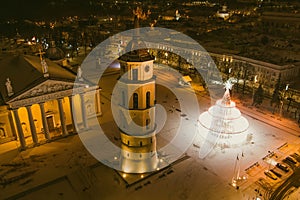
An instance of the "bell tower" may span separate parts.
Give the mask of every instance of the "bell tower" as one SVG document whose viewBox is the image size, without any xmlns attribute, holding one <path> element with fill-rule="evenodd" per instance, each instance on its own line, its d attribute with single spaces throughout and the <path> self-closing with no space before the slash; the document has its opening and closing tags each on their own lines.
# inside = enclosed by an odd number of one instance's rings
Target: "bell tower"
<svg viewBox="0 0 300 200">
<path fill-rule="evenodd" d="M 120 88 L 120 100 L 119 104 L 120 108 L 123 112 L 119 115 L 121 124 L 120 128 L 122 143 L 128 146 L 144 146 L 152 143 L 155 135 L 155 94 L 155 80 L 153 74 L 153 67 L 154 57 L 149 54 L 144 43 L 140 39 L 138 30 L 136 30 L 132 40 L 128 44 L 126 48 L 127 53 L 121 56 L 119 60 L 121 68 Z M 135 28 L 139 28 L 139 15 L 137 10 L 134 21 Z"/>
<path fill-rule="evenodd" d="M 118 60 L 121 67 L 121 77 L 119 80 L 119 97 L 118 101 L 119 109 L 119 127 L 122 143 L 123 157 L 127 164 L 123 166 L 125 172 L 131 173 L 142 173 L 148 171 L 152 171 L 155 165 L 156 156 L 150 154 L 156 154 L 156 144 L 155 103 L 155 79 L 153 75 L 153 67 L 154 57 L 148 53 L 145 43 L 140 40 L 139 31 L 140 30 L 136 29 L 132 39 L 128 44 L 126 48 L 127 53 L 121 56 Z M 137 9 L 134 20 L 135 28 L 139 28 L 139 19 L 140 17 Z M 130 171 L 128 168 L 128 163 L 132 163 Z"/>
</svg>

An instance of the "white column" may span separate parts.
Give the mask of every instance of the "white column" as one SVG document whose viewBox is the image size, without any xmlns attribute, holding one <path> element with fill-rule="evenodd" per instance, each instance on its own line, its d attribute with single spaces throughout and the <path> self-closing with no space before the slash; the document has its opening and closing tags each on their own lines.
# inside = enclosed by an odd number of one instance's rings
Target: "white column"
<svg viewBox="0 0 300 200">
<path fill-rule="evenodd" d="M 73 128 L 73 132 L 77 132 L 78 128 L 77 123 L 76 112 L 73 111 L 75 111 L 74 106 L 74 96 L 70 96 L 68 97 L 69 99 L 70 108 L 71 116 L 72 124 Z"/>
<path fill-rule="evenodd" d="M 65 117 L 64 111 L 63 108 L 62 99 L 60 98 L 61 99 L 57 99 L 59 108 L 60 119 L 61 123 L 62 135 L 65 136 L 68 134 L 66 126 Z"/>
<path fill-rule="evenodd" d="M 50 140 L 51 138 L 49 132 L 49 130 L 47 122 L 45 110 L 44 105 L 44 103 L 40 103 L 39 105 L 40 107 L 42 119 L 43 129 L 46 140 Z"/>
<path fill-rule="evenodd" d="M 26 147 L 26 143 L 22 127 L 20 121 L 19 115 L 18 113 L 18 109 L 13 109 L 13 112 L 16 124 L 18 136 L 20 141 L 21 149 L 25 149 Z"/>
<path fill-rule="evenodd" d="M 102 115 L 101 106 L 100 91 L 100 89 L 97 89 L 96 92 L 96 107 L 97 111 L 96 109 L 96 115 Z"/>
<path fill-rule="evenodd" d="M 78 94 L 80 95 L 81 106 L 82 114 L 83 125 L 84 129 L 87 129 L 88 127 L 87 123 L 86 110 L 84 100 L 84 94 L 80 93 L 82 94 Z"/>
<path fill-rule="evenodd" d="M 36 129 L 34 122 L 32 113 L 31 106 L 26 106 L 27 114 L 28 112 L 28 117 L 30 125 L 30 127 L 32 138 L 34 144 L 36 145 L 38 144 L 38 140 L 37 136 Z"/>
</svg>

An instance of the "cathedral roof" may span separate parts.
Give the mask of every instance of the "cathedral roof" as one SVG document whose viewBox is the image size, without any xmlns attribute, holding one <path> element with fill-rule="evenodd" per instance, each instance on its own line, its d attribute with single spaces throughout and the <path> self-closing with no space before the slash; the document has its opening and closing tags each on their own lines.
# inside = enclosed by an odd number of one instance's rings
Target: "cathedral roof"
<svg viewBox="0 0 300 200">
<path fill-rule="evenodd" d="M 65 56 L 65 52 L 64 54 L 63 50 L 58 47 L 57 48 L 54 41 L 51 41 L 50 46 L 47 50 L 45 56 L 45 57 L 50 59 L 51 60 L 60 60 L 64 58 Z"/>
<path fill-rule="evenodd" d="M 56 80 L 60 80 L 68 82 L 74 82 L 76 75 L 70 72 L 53 62 L 48 59 L 45 60 L 48 66 L 49 77 L 44 77 L 41 64 L 40 58 L 36 56 L 24 55 L 10 55 L 0 60 L 0 92 L 5 102 L 6 102 L 10 99 L 15 97 L 32 88 L 45 81 L 49 79 Z M 13 96 L 8 97 L 6 85 L 7 77 L 11 81 L 11 85 L 13 89 Z"/>
</svg>

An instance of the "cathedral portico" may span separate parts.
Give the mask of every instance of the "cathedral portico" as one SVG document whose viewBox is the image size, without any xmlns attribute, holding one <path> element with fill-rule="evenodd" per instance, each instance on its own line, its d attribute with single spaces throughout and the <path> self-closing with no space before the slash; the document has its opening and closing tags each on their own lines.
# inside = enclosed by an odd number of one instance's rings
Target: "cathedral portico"
<svg viewBox="0 0 300 200">
<path fill-rule="evenodd" d="M 80 130 L 89 128 L 87 119 L 91 116 L 101 115 L 100 98 L 100 88 L 96 85 L 90 85 L 83 80 L 75 83 L 76 76 L 56 65 L 54 66 L 50 61 L 43 65 L 47 70 L 48 76 L 44 76 L 44 68 L 41 67 L 41 63 L 37 63 L 38 58 L 30 57 L 30 68 L 35 68 L 28 71 L 40 70 L 38 76 L 31 74 L 27 77 L 32 81 L 25 84 L 20 83 L 20 79 L 16 79 L 14 74 L 9 74 L 9 81 L 1 85 L 0 90 L 1 94 L 8 109 L 7 112 L 12 114 L 11 121 L 8 121 L 11 127 L 16 130 L 15 138 L 19 139 L 21 150 L 29 146 L 35 146 L 50 141 L 59 137 L 63 137 L 67 136 L 71 133 L 75 133 Z M 40 66 L 31 66 L 36 64 Z M 26 71 L 26 65 L 24 64 L 25 68 Z"/>
<path fill-rule="evenodd" d="M 84 129 L 88 128 L 86 108 L 85 99 L 91 97 L 85 97 L 86 93 L 85 92 L 79 94 L 71 95 L 54 99 L 50 99 L 47 101 L 39 101 L 44 99 L 40 97 L 36 98 L 32 97 L 31 101 L 27 100 L 22 102 L 26 102 L 23 105 L 19 102 L 13 102 L 12 111 L 14 114 L 14 123 L 16 127 L 21 146 L 23 148 L 30 144 L 37 145 L 42 141 L 48 141 L 59 136 L 66 136 L 70 133 L 77 132 L 80 128 Z M 59 93 L 53 96 L 61 96 Z M 98 110 L 96 106 L 96 111 L 98 114 L 99 108 Z M 95 97 L 97 102 L 97 94 Z M 17 105 L 20 107 L 13 107 Z M 30 106 L 30 101 L 32 103 Z"/>
</svg>

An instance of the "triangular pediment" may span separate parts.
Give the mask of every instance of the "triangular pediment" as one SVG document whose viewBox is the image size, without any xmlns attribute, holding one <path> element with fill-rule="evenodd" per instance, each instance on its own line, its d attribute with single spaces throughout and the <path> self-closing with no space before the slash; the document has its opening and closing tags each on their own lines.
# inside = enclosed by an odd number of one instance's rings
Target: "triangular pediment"
<svg viewBox="0 0 300 200">
<path fill-rule="evenodd" d="M 73 86 L 80 87 L 84 87 L 87 85 L 78 83 L 64 81 L 54 80 L 47 80 L 21 94 L 10 100 L 9 99 L 9 103 L 20 100 L 25 99 L 37 97 L 43 95 L 49 94 L 53 94 L 59 92 L 73 89 L 75 87 Z"/>
</svg>

